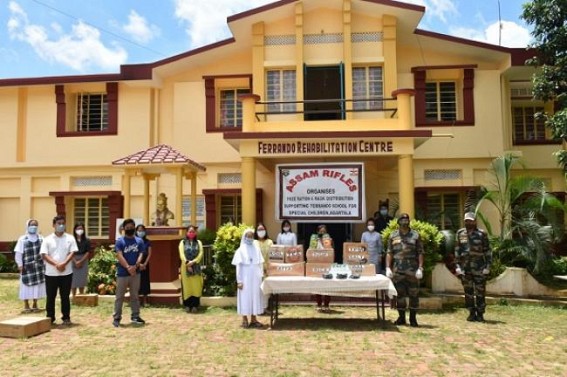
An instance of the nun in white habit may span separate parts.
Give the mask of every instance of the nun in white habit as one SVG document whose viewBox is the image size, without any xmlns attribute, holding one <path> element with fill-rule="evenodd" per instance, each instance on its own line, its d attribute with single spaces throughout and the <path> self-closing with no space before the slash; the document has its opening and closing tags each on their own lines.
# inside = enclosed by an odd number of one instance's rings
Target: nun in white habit
<svg viewBox="0 0 567 377">
<path fill-rule="evenodd" d="M 243 316 L 242 321 L 242 327 L 251 328 L 259 328 L 263 326 L 255 317 L 264 312 L 264 300 L 261 286 L 263 275 L 263 266 L 264 260 L 260 248 L 254 241 L 254 229 L 246 229 L 243 234 L 240 246 L 235 252 L 232 262 L 236 267 L 237 290 L 237 313 Z M 249 323 L 247 317 L 249 314 L 251 317 Z"/>
</svg>

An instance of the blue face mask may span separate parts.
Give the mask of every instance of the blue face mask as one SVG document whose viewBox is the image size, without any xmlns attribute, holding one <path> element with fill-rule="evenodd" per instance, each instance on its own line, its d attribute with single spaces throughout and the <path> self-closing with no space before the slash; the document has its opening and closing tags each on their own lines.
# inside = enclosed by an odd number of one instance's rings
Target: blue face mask
<svg viewBox="0 0 567 377">
<path fill-rule="evenodd" d="M 33 225 L 29 225 L 31 226 L 28 226 L 28 233 L 32 234 L 36 234 L 37 232 L 38 226 Z"/>
<path fill-rule="evenodd" d="M 382 209 L 381 208 L 380 213 L 382 216 L 387 216 L 388 212 L 386 209 Z"/>
<path fill-rule="evenodd" d="M 66 225 L 64 224 L 60 224 L 56 225 L 56 231 L 60 233 L 64 232 L 66 229 Z"/>
<path fill-rule="evenodd" d="M 247 245 L 252 245 L 253 243 L 253 239 L 247 238 L 245 238 L 244 241 Z"/>
<path fill-rule="evenodd" d="M 141 238 L 145 237 L 146 233 L 147 232 L 142 231 L 138 231 L 137 234 L 137 236 Z"/>
</svg>

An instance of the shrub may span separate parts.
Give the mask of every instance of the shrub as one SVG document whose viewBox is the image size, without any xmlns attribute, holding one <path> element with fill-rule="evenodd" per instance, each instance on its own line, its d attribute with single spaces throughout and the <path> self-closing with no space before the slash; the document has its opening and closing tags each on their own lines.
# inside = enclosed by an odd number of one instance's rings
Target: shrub
<svg viewBox="0 0 567 377">
<path fill-rule="evenodd" d="M 234 296 L 236 292 L 236 275 L 235 266 L 232 265 L 232 259 L 236 250 L 240 245 L 241 238 L 245 229 L 254 227 L 243 224 L 235 225 L 228 223 L 219 228 L 216 233 L 216 237 L 213 245 L 214 251 L 214 261 L 212 269 L 207 268 L 205 273 L 206 283 L 205 291 L 207 294 L 223 296 Z"/>
<path fill-rule="evenodd" d="M 115 294 L 116 286 L 116 261 L 117 261 L 113 246 L 108 247 L 102 246 L 98 246 L 95 250 L 95 255 L 89 262 L 88 285 L 88 292 L 102 294 Z"/>
<path fill-rule="evenodd" d="M 3 273 L 13 273 L 18 272 L 18 268 L 16 262 L 8 258 L 4 255 L 0 253 L 0 272 Z"/>
<path fill-rule="evenodd" d="M 444 238 L 443 234 L 438 229 L 435 225 L 422 221 L 413 219 L 410 223 L 410 228 L 418 232 L 422 242 L 424 250 L 424 271 L 428 272 L 433 270 L 437 262 L 441 261 L 442 257 L 439 253 L 440 246 Z M 387 250 L 388 241 L 393 231 L 398 229 L 397 220 L 393 219 L 389 223 L 387 227 L 381 232 L 384 248 L 386 252 Z"/>
</svg>

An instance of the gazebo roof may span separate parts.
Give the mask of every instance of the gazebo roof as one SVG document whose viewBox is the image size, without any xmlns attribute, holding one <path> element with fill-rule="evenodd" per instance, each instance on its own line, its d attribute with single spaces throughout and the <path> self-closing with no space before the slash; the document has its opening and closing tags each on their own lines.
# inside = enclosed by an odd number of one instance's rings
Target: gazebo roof
<svg viewBox="0 0 567 377">
<path fill-rule="evenodd" d="M 112 162 L 112 165 L 121 166 L 131 166 L 144 165 L 149 166 L 175 164 L 177 165 L 182 164 L 187 164 L 194 170 L 206 171 L 206 167 L 192 160 L 179 152 L 168 145 L 161 144 L 135 153 Z"/>
</svg>

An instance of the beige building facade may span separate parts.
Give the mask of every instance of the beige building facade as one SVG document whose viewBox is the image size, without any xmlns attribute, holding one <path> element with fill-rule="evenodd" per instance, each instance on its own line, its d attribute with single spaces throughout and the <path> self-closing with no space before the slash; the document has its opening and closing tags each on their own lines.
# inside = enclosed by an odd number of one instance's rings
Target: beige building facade
<svg viewBox="0 0 567 377">
<path fill-rule="evenodd" d="M 91 239 L 112 243 L 118 218 L 134 217 L 149 225 L 158 195 L 165 192 L 174 218 L 169 225 L 179 226 L 194 223 L 213 230 L 228 220 L 253 224 L 263 220 L 272 239 L 280 230 L 277 202 L 276 173 L 279 164 L 305 164 L 362 163 L 364 167 L 364 193 L 365 218 L 377 211 L 379 201 L 389 199 L 391 213 L 405 212 L 448 229 L 459 229 L 467 205 L 477 197 L 480 186 L 489 185 L 487 170 L 491 159 L 511 151 L 523 157 L 527 173 L 545 179 L 549 191 L 564 195 L 566 182 L 551 153 L 561 146 L 532 115 L 543 107 L 552 110 L 552 105 L 532 101 L 530 95 L 532 68 L 523 66 L 528 53 L 417 29 L 426 8 L 387 0 L 283 0 L 227 18 L 233 38 L 152 63 L 122 66 L 118 74 L 13 79 L 0 80 L 0 135 L 5 144 L 0 151 L 0 242 L 5 244 L 18 238 L 28 217 L 38 219 L 44 235 L 51 231 L 51 219 L 57 213 L 66 215 L 69 224 L 84 221 Z M 364 228 L 364 218 L 354 221 L 331 222 L 331 230 L 339 240 L 358 240 Z M 291 220 L 300 240 L 307 239 L 314 226 L 329 219 Z M 150 151 L 156 154 L 128 163 L 116 163 L 124 158 Z M 161 150 L 174 154 L 175 158 L 162 158 Z"/>
</svg>

